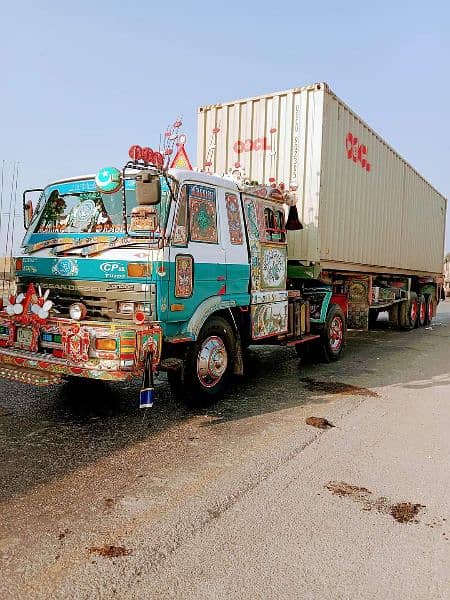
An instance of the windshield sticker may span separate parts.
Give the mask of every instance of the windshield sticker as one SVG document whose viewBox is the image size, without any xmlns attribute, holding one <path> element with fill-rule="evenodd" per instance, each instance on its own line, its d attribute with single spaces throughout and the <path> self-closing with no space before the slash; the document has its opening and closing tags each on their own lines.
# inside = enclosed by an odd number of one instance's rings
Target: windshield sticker
<svg viewBox="0 0 450 600">
<path fill-rule="evenodd" d="M 84 228 L 88 226 L 93 215 L 95 211 L 96 206 L 94 200 L 85 200 L 77 207 L 75 209 L 73 213 L 73 223 L 76 228 Z"/>
</svg>

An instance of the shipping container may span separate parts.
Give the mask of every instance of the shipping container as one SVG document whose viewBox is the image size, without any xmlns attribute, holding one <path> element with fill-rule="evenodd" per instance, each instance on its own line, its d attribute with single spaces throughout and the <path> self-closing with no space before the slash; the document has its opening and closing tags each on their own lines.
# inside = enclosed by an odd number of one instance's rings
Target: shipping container
<svg viewBox="0 0 450 600">
<path fill-rule="evenodd" d="M 305 229 L 289 233 L 288 259 L 305 264 L 332 270 L 420 275 L 441 275 L 444 246 L 446 199 L 322 82 L 277 93 L 202 107 L 198 109 L 198 133 L 197 166 L 204 171 L 225 174 L 238 168 L 248 180 L 266 184 L 274 182 L 296 190 L 298 195 L 298 212 Z"/>
</svg>

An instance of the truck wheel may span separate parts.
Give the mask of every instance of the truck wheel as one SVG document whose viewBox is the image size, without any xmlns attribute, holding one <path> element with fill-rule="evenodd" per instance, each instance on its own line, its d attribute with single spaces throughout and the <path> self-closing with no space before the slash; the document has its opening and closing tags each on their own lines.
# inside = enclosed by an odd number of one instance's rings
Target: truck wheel
<svg viewBox="0 0 450 600">
<path fill-rule="evenodd" d="M 430 294 L 425 296 L 426 310 L 426 320 L 424 324 L 429 325 L 434 317 L 434 309 L 435 303 L 433 295 Z"/>
<path fill-rule="evenodd" d="M 337 361 L 341 355 L 346 342 L 346 320 L 343 312 L 339 305 L 333 304 L 329 309 L 324 328 L 322 332 L 322 349 L 325 362 Z"/>
<path fill-rule="evenodd" d="M 416 323 L 416 327 L 424 327 L 426 323 L 426 303 L 425 299 L 423 295 L 420 295 L 418 299 L 418 314 Z"/>
<path fill-rule="evenodd" d="M 217 398 L 224 392 L 230 375 L 231 370 L 233 353 L 235 348 L 235 335 L 231 326 L 223 317 L 213 316 L 204 324 L 196 341 L 188 348 L 185 358 L 183 371 L 176 377 L 170 377 L 169 381 L 177 396 L 182 396 L 185 401 L 191 405 L 201 405 Z"/>
<path fill-rule="evenodd" d="M 400 327 L 399 314 L 399 303 L 395 303 L 389 307 L 389 321 L 393 327 L 397 329 Z"/>
<path fill-rule="evenodd" d="M 418 301 L 416 292 L 411 292 L 411 298 L 401 303 L 399 311 L 400 320 L 400 324 L 401 328 L 406 330 L 410 330 L 414 328 L 417 320 L 418 314 Z"/>
</svg>

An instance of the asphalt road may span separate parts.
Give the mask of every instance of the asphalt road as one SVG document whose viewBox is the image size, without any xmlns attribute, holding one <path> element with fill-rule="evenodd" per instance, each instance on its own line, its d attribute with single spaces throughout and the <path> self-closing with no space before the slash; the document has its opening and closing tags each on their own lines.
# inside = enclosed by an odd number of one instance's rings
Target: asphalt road
<svg viewBox="0 0 450 600">
<path fill-rule="evenodd" d="M 433 328 L 400 333 L 381 326 L 370 333 L 352 332 L 345 357 L 333 365 L 301 365 L 293 350 L 276 348 L 250 349 L 246 379 L 233 384 L 226 398 L 212 408 L 191 412 L 176 404 L 163 377 L 158 384 L 158 401 L 154 408 L 140 413 L 137 404 L 139 384 L 106 386 L 97 381 L 87 385 L 37 389 L 14 383 L 0 382 L 0 597 L 7 599 L 61 598 L 292 599 L 446 599 L 450 597 L 450 373 L 450 302 L 442 305 Z M 324 417 L 336 426 L 324 430 L 305 424 L 306 417 Z"/>
</svg>

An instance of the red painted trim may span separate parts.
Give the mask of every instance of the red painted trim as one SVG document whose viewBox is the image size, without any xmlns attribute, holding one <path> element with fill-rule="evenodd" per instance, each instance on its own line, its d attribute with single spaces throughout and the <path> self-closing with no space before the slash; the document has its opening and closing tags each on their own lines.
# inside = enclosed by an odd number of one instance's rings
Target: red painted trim
<svg viewBox="0 0 450 600">
<path fill-rule="evenodd" d="M 340 306 L 346 318 L 348 317 L 348 298 L 346 294 L 340 294 L 337 293 L 333 294 L 330 300 L 330 305 L 332 304 L 336 304 Z"/>
<path fill-rule="evenodd" d="M 301 339 L 295 340 L 290 341 L 286 343 L 286 346 L 290 346 L 289 347 L 298 345 L 302 343 L 308 342 L 312 340 L 320 338 L 320 335 L 308 335 Z"/>
</svg>

